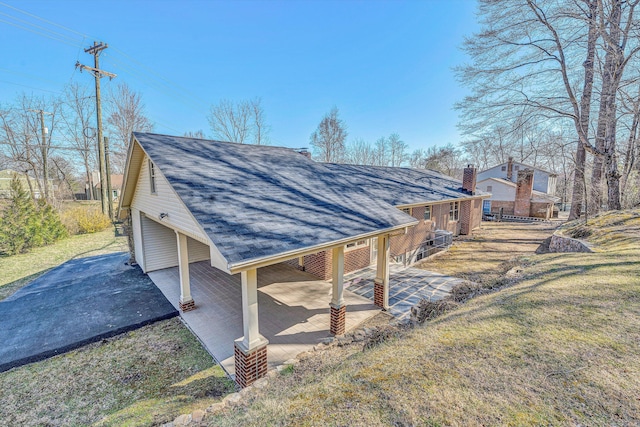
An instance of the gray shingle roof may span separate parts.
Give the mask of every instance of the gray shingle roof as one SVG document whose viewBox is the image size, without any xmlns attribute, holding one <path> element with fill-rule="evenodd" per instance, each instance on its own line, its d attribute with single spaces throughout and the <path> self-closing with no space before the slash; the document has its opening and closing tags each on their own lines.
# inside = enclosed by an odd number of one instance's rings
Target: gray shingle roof
<svg viewBox="0 0 640 427">
<path fill-rule="evenodd" d="M 397 206 L 442 201 L 470 197 L 468 193 L 461 190 L 462 185 L 461 181 L 432 170 L 415 169 L 399 167 L 386 167 L 338 164 L 325 164 L 335 174 L 350 180 L 357 187 L 371 196 L 383 200 L 392 205 Z M 489 194 L 477 190 L 475 195 L 480 196 Z"/>
<path fill-rule="evenodd" d="M 230 265 L 324 244 L 348 238 L 414 224 L 416 220 L 394 207 L 385 200 L 378 199 L 355 185 L 348 175 L 335 173 L 334 168 L 315 162 L 287 148 L 247 145 L 145 133 L 133 133 L 136 139 L 168 181 Z"/>
</svg>

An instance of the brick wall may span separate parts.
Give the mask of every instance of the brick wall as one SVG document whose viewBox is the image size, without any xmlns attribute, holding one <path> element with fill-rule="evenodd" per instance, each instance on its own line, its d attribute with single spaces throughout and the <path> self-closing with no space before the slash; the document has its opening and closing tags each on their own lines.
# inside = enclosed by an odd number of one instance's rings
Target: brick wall
<svg viewBox="0 0 640 427">
<path fill-rule="evenodd" d="M 514 215 L 514 208 L 515 202 L 511 201 L 495 201 L 491 200 L 491 213 L 496 214 L 500 214 L 500 208 L 503 208 L 503 215 Z"/>
<path fill-rule="evenodd" d="M 530 208 L 530 216 L 534 217 L 547 219 L 551 218 L 553 211 L 553 203 L 548 203 L 532 202 Z"/>
<path fill-rule="evenodd" d="M 518 175 L 514 209 L 514 215 L 527 217 L 530 216 L 531 204 L 531 198 L 533 186 L 533 169 L 526 169 L 518 171 Z"/>
<path fill-rule="evenodd" d="M 304 256 L 304 271 L 308 272 L 324 280 L 330 280 L 332 277 L 332 250 L 327 250 L 315 254 Z M 345 250 L 344 257 L 344 272 L 347 273 L 361 269 L 371 264 L 371 250 L 369 245 L 347 250 Z M 293 260 L 286 261 L 286 263 L 300 269 L 297 258 Z"/>
</svg>

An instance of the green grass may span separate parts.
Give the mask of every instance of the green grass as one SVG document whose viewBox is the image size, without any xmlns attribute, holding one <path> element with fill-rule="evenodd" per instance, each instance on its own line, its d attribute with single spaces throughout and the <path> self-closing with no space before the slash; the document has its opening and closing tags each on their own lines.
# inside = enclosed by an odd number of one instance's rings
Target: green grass
<svg viewBox="0 0 640 427">
<path fill-rule="evenodd" d="M 115 238 L 113 228 L 98 233 L 78 235 L 63 240 L 51 245 L 35 248 L 30 253 L 0 257 L 0 270 L 2 274 L 0 278 L 0 301 L 6 298 L 25 285 L 48 270 L 74 258 L 128 250 L 126 239 L 122 237 Z"/>
<path fill-rule="evenodd" d="M 11 370 L 0 374 L 0 419 L 3 425 L 19 426 L 44 425 L 84 426 L 88 425 L 111 426 L 150 426 L 172 421 L 177 414 L 190 412 L 198 407 L 204 408 L 218 401 L 233 389 L 233 384 L 179 319 L 175 318 L 151 325 L 50 359 Z"/>
<path fill-rule="evenodd" d="M 596 219 L 588 235 L 599 251 L 591 254 L 554 253 L 538 255 L 521 253 L 527 260 L 518 283 L 497 292 L 472 299 L 457 309 L 364 351 L 361 345 L 336 347 L 304 359 L 289 375 L 276 377 L 266 388 L 253 394 L 244 406 L 233 408 L 206 420 L 210 426 L 321 425 L 385 426 L 390 425 L 501 425 L 505 426 L 572 425 L 606 426 L 615 425 L 640 425 L 640 225 L 640 210 Z M 467 259 L 455 250 L 453 255 L 464 271 L 483 254 L 470 252 Z M 512 247 L 501 254 L 491 252 L 495 262 L 513 260 Z"/>
</svg>

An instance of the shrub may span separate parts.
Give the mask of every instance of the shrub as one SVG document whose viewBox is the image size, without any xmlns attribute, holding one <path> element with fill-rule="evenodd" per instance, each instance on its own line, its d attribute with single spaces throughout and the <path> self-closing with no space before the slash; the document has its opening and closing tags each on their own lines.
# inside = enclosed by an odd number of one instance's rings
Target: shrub
<svg viewBox="0 0 640 427">
<path fill-rule="evenodd" d="M 71 234 L 86 234 L 101 231 L 109 227 L 111 224 L 109 217 L 105 215 L 98 209 L 94 207 L 79 206 L 65 211 L 63 215 L 63 221 L 66 228 Z"/>
<path fill-rule="evenodd" d="M 35 204 L 18 179 L 14 177 L 11 183 L 11 200 L 9 204 L 4 210 L 0 219 L 0 253 L 11 255 L 26 252 L 32 248 L 52 243 L 67 236 L 68 234 L 55 210 L 43 200 Z"/>
</svg>

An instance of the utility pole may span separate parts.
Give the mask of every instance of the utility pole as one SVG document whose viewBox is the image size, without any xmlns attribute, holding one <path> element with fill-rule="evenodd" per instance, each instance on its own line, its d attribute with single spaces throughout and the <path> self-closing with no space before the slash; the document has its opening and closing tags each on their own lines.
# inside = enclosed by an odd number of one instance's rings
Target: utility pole
<svg viewBox="0 0 640 427">
<path fill-rule="evenodd" d="M 53 113 L 42 110 L 33 109 L 29 109 L 29 111 L 35 112 L 39 113 L 40 117 L 41 125 L 41 143 L 40 147 L 42 156 L 43 164 L 44 197 L 47 202 L 49 201 L 49 187 L 48 183 L 49 179 L 48 170 L 48 148 L 46 140 L 47 128 L 46 130 L 44 119 L 44 115 L 47 114 L 52 115 Z"/>
<path fill-rule="evenodd" d="M 113 194 L 111 180 L 111 176 L 109 172 L 106 177 L 107 190 L 109 194 L 108 201 L 108 213 L 110 218 L 112 222 L 114 221 L 113 198 Z M 105 164 L 107 171 L 110 171 L 110 157 L 108 137 L 104 137 L 105 153 Z"/>
<path fill-rule="evenodd" d="M 99 69 L 99 55 L 102 50 L 108 48 L 108 44 L 94 42 L 94 45 L 84 51 L 94 56 L 94 67 L 85 66 L 76 61 L 76 68 L 80 68 L 81 71 L 86 70 L 92 73 L 95 78 L 97 124 L 98 132 L 98 154 L 100 170 L 101 198 L 102 213 L 108 215 L 108 205 L 107 201 L 111 204 L 111 196 L 110 191 L 107 191 L 106 178 L 110 173 L 106 166 L 105 148 L 102 129 L 102 115 L 101 104 L 100 81 L 102 77 L 107 76 L 111 79 L 117 75 Z"/>
</svg>

